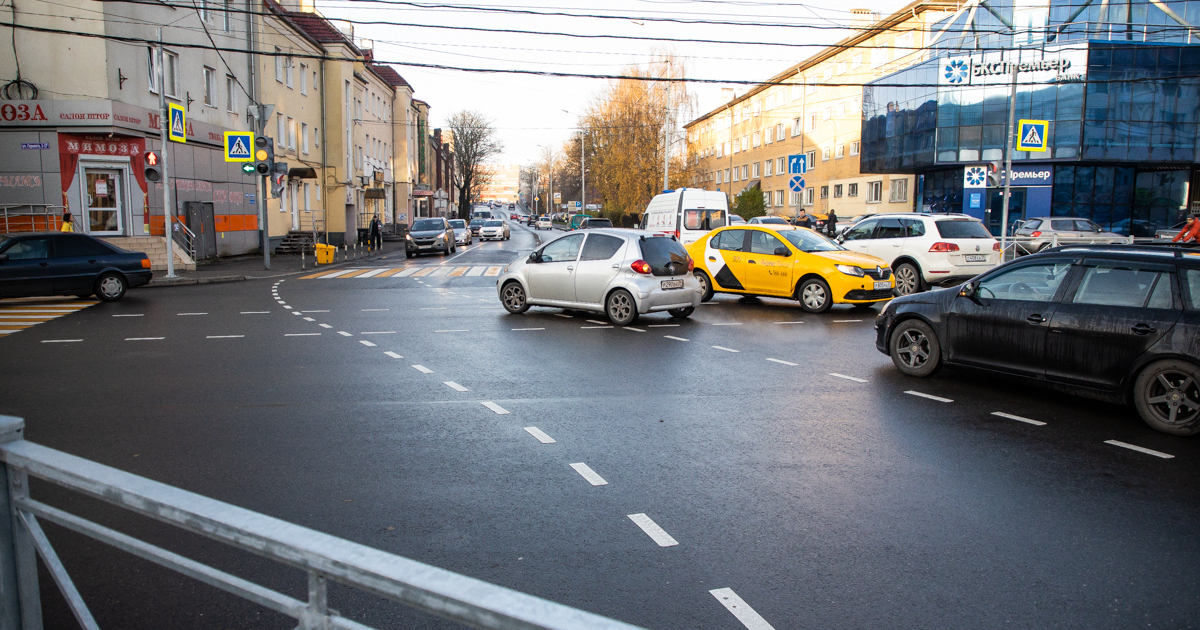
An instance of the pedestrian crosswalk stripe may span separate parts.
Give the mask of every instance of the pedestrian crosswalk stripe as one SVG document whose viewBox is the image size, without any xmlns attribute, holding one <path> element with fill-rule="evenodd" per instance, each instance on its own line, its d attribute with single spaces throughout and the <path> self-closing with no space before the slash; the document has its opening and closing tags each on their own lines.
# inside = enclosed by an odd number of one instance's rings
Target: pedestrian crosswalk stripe
<svg viewBox="0 0 1200 630">
<path fill-rule="evenodd" d="M 435 269 L 432 273 L 428 274 L 429 277 L 440 276 L 445 275 L 451 269 L 447 267 L 440 267 Z"/>
<path fill-rule="evenodd" d="M 410 275 L 410 277 L 421 277 L 426 276 L 434 272 L 437 269 L 433 267 L 426 267 Z"/>
<path fill-rule="evenodd" d="M 386 277 L 398 276 L 402 277 L 411 273 L 416 270 L 411 268 L 407 269 L 403 268 L 396 268 L 392 269 L 387 269 L 377 277 L 385 278 Z"/>
<path fill-rule="evenodd" d="M 0 337 L 5 337 L 14 333 L 78 311 L 98 303 L 96 300 L 74 300 L 66 301 L 59 299 L 34 298 L 30 299 L 8 300 L 0 303 Z"/>
<path fill-rule="evenodd" d="M 352 278 L 365 279 L 371 278 L 442 277 L 496 277 L 503 271 L 503 266 L 442 266 L 432 265 L 430 266 L 387 268 L 359 268 L 320 272 L 300 277 L 303 279 L 348 279 Z"/>
<path fill-rule="evenodd" d="M 471 268 L 465 275 L 472 277 L 475 276 L 480 276 L 486 269 L 485 267 L 477 266 Z"/>
<path fill-rule="evenodd" d="M 497 266 L 488 267 L 488 268 L 484 275 L 489 277 L 498 276 L 503 267 Z"/>
<path fill-rule="evenodd" d="M 362 274 L 358 277 L 367 278 L 379 275 L 388 270 L 386 269 L 376 269 L 368 271 L 367 273 Z"/>
<path fill-rule="evenodd" d="M 370 269 L 355 269 L 350 272 L 343 275 L 342 278 L 352 278 L 357 276 L 362 275 L 371 271 Z"/>
<path fill-rule="evenodd" d="M 450 277 L 460 277 L 470 269 L 466 267 L 458 267 L 446 274 Z"/>
</svg>

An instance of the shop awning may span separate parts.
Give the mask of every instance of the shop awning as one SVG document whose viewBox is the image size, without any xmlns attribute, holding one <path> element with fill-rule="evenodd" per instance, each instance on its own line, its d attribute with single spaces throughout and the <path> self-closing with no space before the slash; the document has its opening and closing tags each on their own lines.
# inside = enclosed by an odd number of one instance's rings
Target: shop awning
<svg viewBox="0 0 1200 630">
<path fill-rule="evenodd" d="M 760 180 L 756 179 L 749 182 L 743 189 L 744 191 L 756 188 L 760 188 Z"/>
<path fill-rule="evenodd" d="M 289 179 L 319 179 L 315 169 L 311 167 L 293 167 L 289 169 L 288 174 Z"/>
<path fill-rule="evenodd" d="M 385 189 L 381 188 L 370 188 L 365 191 L 365 199 L 386 199 L 386 193 Z"/>
<path fill-rule="evenodd" d="M 415 197 L 433 197 L 435 194 L 435 192 L 430 190 L 414 190 L 411 194 Z"/>
</svg>

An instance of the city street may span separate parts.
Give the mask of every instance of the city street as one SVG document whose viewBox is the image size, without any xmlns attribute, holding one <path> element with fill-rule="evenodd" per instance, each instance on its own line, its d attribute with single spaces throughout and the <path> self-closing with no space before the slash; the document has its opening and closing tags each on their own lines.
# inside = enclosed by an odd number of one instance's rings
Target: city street
<svg viewBox="0 0 1200 630">
<path fill-rule="evenodd" d="M 684 321 L 652 313 L 628 328 L 612 327 L 601 315 L 538 307 L 510 316 L 495 296 L 499 268 L 558 234 L 513 224 L 512 241 L 476 244 L 450 257 L 388 258 L 366 264 L 236 283 L 132 290 L 121 302 L 95 304 L 0 339 L 0 413 L 24 417 L 33 442 L 403 556 L 652 629 L 1001 627 L 1190 628 L 1200 623 L 1200 539 L 1200 442 L 1153 432 L 1130 409 L 1076 398 L 986 374 L 947 369 L 931 379 L 904 378 L 874 346 L 876 309 L 805 314 L 794 301 L 717 296 Z M 295 622 L 47 523 L 44 527 L 102 628 L 292 628 Z M 299 598 L 307 591 L 301 573 L 35 483 L 33 496 Z M 346 617 L 378 627 L 458 627 L 367 595 L 334 587 L 329 602 Z M 47 629 L 75 627 L 61 596 L 44 570 L 41 582 Z"/>
</svg>

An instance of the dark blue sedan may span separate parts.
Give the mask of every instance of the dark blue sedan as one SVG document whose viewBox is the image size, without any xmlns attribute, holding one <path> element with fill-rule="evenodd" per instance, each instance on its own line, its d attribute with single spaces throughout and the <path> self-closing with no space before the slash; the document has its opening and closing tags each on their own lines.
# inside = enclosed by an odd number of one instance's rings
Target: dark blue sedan
<svg viewBox="0 0 1200 630">
<path fill-rule="evenodd" d="M 124 296 L 127 289 L 147 284 L 152 279 L 151 262 L 145 253 L 129 252 L 83 234 L 55 232 L 12 235 L 0 235 L 0 298 L 54 295 L 96 296 L 105 301 L 117 300 Z"/>
</svg>

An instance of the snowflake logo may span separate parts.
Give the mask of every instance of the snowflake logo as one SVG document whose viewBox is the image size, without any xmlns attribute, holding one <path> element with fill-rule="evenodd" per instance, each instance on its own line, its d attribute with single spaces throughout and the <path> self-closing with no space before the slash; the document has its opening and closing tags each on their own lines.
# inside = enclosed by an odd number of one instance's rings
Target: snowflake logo
<svg viewBox="0 0 1200 630">
<path fill-rule="evenodd" d="M 947 81 L 952 84 L 960 84 L 967 78 L 970 68 L 966 61 L 959 59 L 948 61 L 944 68 L 944 76 Z"/>
<path fill-rule="evenodd" d="M 985 185 L 986 179 L 986 170 L 982 167 L 968 167 L 965 174 L 965 177 L 968 187 L 981 187 Z"/>
</svg>

